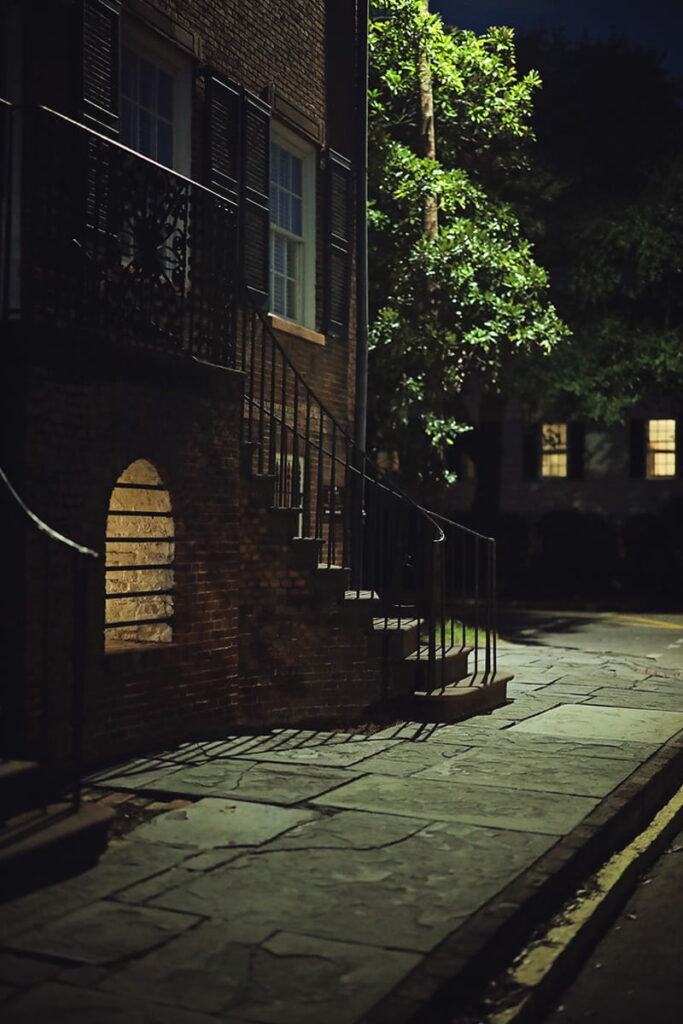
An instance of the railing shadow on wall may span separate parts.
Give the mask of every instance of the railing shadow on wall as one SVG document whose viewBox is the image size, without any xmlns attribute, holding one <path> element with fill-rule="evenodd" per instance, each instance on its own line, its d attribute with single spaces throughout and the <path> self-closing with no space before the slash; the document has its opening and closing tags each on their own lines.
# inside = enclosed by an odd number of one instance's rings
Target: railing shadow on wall
<svg viewBox="0 0 683 1024">
<path fill-rule="evenodd" d="M 0 467 L 4 504 L 8 506 L 5 521 L 15 539 L 24 538 L 23 550 L 30 579 L 26 595 L 29 601 L 37 596 L 29 589 L 34 585 L 44 590 L 37 614 L 32 617 L 33 627 L 28 635 L 18 634 L 24 644 L 32 650 L 29 669 L 22 680 L 15 678 L 5 692 L 4 706 L 0 708 L 2 718 L 0 760 L 6 760 L 20 753 L 50 769 L 56 765 L 66 766 L 73 810 L 80 807 L 83 768 L 84 706 L 86 690 L 88 619 L 88 568 L 99 555 L 95 551 L 70 539 L 49 526 L 26 505 Z M 66 601 L 71 603 L 70 625 L 54 612 Z M 68 676 L 68 685 L 60 688 L 57 683 L 65 672 Z"/>
<path fill-rule="evenodd" d="M 320 565 L 350 567 L 350 593 L 376 601 L 377 616 L 385 626 L 416 628 L 419 641 L 414 660 L 427 665 L 420 684 L 430 690 L 444 685 L 444 661 L 452 652 L 473 649 L 472 681 L 487 682 L 496 673 L 495 594 L 495 541 L 429 511 L 401 491 L 354 442 L 344 425 L 328 411 L 298 370 L 234 271 L 236 208 L 210 190 L 47 108 L 18 108 L 0 105 L 0 127 L 5 144 L 0 179 L 3 270 L 0 278 L 2 318 L 58 327 L 81 327 L 111 343 L 161 350 L 238 368 L 244 375 L 243 441 L 253 445 L 257 471 L 274 476 L 278 506 L 299 510 L 297 536 L 320 541 Z"/>
</svg>

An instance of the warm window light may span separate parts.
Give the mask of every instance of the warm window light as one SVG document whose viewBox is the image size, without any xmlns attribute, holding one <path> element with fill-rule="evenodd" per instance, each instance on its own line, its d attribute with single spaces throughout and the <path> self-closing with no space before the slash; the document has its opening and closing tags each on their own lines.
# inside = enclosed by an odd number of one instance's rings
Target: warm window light
<svg viewBox="0 0 683 1024">
<path fill-rule="evenodd" d="M 567 449 L 567 423 L 551 423 L 541 425 L 541 477 L 566 477 L 568 472 Z"/>
<path fill-rule="evenodd" d="M 676 475 L 676 421 L 672 419 L 647 420 L 647 477 L 671 477 Z"/>
</svg>

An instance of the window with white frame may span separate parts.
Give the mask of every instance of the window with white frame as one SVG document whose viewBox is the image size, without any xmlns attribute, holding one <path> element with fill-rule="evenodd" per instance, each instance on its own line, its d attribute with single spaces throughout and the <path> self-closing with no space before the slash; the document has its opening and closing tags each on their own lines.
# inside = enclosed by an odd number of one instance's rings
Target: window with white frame
<svg viewBox="0 0 683 1024">
<path fill-rule="evenodd" d="M 162 164 L 187 175 L 190 171 L 190 120 L 191 88 L 190 61 L 181 51 L 175 49 L 160 38 L 135 26 L 128 26 L 123 35 L 121 54 L 121 140 L 125 145 Z"/>
<path fill-rule="evenodd" d="M 270 254 L 270 309 L 272 313 L 310 328 L 315 326 L 315 149 L 281 126 L 273 123 L 271 138 L 271 177 L 270 200 L 271 217 Z"/>
<path fill-rule="evenodd" d="M 647 421 L 647 451 L 646 470 L 648 478 L 663 477 L 672 477 L 676 475 L 676 421 L 672 419 L 653 419 Z"/>
</svg>

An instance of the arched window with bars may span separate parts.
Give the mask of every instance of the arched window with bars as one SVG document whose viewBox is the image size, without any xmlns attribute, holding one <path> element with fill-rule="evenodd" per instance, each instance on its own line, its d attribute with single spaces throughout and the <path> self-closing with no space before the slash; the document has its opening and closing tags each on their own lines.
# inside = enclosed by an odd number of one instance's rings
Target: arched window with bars
<svg viewBox="0 0 683 1024">
<path fill-rule="evenodd" d="M 105 648 L 110 650 L 137 644 L 169 643 L 173 635 L 173 565 L 175 549 L 174 526 L 170 496 L 154 466 L 146 460 L 141 459 L 130 464 L 117 480 L 112 492 L 108 510 L 106 534 Z"/>
</svg>

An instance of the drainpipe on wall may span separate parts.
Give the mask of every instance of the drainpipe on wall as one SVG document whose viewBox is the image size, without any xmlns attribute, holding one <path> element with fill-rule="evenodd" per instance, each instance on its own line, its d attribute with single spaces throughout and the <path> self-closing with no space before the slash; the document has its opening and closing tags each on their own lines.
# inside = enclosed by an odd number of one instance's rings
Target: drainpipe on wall
<svg viewBox="0 0 683 1024">
<path fill-rule="evenodd" d="M 368 347 L 368 324 L 369 320 L 368 291 L 367 173 L 368 163 L 368 35 L 369 0 L 356 0 L 356 123 L 357 127 L 356 146 L 357 186 L 356 221 L 356 286 L 357 304 L 356 327 L 356 356 L 354 438 L 360 451 L 364 453 L 366 446 Z"/>
</svg>

